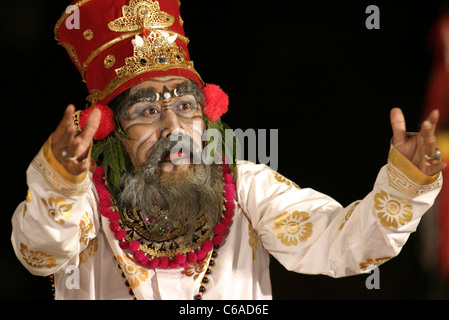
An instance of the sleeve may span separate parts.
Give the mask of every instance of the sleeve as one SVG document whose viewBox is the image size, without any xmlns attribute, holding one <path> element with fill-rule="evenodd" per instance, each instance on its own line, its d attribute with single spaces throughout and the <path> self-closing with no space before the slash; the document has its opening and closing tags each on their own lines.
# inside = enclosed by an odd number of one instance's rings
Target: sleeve
<svg viewBox="0 0 449 320">
<path fill-rule="evenodd" d="M 433 203 L 442 186 L 441 173 L 431 177 L 424 174 L 392 146 L 389 153 L 388 162 L 380 171 L 372 191 L 362 200 L 356 201 L 345 208 L 333 199 L 308 187 L 304 189 L 264 165 L 245 164 L 238 167 L 237 178 L 237 199 L 261 241 L 265 249 L 290 271 L 309 274 L 322 274 L 334 277 L 342 277 L 366 272 L 398 255 L 411 233 L 415 231 L 421 217 Z"/>
<path fill-rule="evenodd" d="M 74 176 L 68 173 L 52 154 L 50 137 L 30 164 L 26 174 L 28 187 L 28 192 L 25 200 L 16 209 L 12 218 L 12 225 L 13 229 L 11 239 L 16 256 L 27 270 L 35 275 L 46 276 L 56 272 L 69 263 L 77 266 L 79 254 L 96 235 L 99 228 L 99 222 L 96 212 L 96 198 L 90 176 L 87 172 L 78 176 Z"/>
</svg>

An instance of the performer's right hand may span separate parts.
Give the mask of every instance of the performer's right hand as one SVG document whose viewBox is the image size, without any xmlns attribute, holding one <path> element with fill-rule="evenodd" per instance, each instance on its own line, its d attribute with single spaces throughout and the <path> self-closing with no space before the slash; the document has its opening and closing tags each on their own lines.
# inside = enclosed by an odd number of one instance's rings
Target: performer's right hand
<svg viewBox="0 0 449 320">
<path fill-rule="evenodd" d="M 89 160 L 90 148 L 93 141 L 93 137 L 99 125 L 101 118 L 101 111 L 95 107 L 87 120 L 83 130 L 80 134 L 76 134 L 76 127 L 72 120 L 75 109 L 74 105 L 69 105 L 66 109 L 62 120 L 52 135 L 52 142 L 51 146 L 53 154 L 60 164 L 71 174 L 76 176 L 88 170 L 89 166 Z"/>
</svg>

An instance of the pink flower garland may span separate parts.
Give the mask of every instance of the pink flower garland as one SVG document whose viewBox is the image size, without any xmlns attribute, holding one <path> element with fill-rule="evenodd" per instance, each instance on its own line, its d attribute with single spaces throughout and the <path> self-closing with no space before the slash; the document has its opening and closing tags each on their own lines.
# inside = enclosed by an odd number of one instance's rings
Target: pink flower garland
<svg viewBox="0 0 449 320">
<path fill-rule="evenodd" d="M 129 250 L 133 253 L 133 258 L 142 266 L 153 269 L 158 267 L 162 269 L 170 268 L 175 269 L 179 266 L 185 268 L 191 263 L 204 260 L 208 253 L 213 250 L 214 246 L 222 244 L 223 238 L 228 232 L 228 228 L 232 223 L 232 219 L 234 212 L 235 187 L 229 165 L 223 163 L 224 189 L 224 200 L 225 198 L 223 217 L 219 223 L 214 227 L 214 235 L 211 239 L 204 241 L 200 249 L 184 254 L 179 253 L 171 260 L 166 257 L 160 257 L 160 258 L 149 256 L 140 249 L 140 244 L 139 240 L 129 241 L 124 240 L 127 234 L 127 232 L 121 228 L 119 223 L 120 215 L 119 213 L 111 209 L 111 195 L 107 189 L 104 179 L 104 168 L 100 166 L 96 168 L 93 178 L 97 191 L 99 199 L 100 214 L 109 220 L 109 228 L 119 242 L 120 249 Z"/>
</svg>

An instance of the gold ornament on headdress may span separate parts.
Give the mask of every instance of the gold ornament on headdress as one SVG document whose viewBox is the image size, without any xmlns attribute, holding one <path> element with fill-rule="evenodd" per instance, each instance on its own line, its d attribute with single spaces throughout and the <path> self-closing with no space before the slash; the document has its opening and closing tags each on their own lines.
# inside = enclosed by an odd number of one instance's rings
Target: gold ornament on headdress
<svg viewBox="0 0 449 320">
<path fill-rule="evenodd" d="M 174 17 L 165 12 L 161 11 L 158 1 L 144 0 L 131 0 L 129 4 L 122 7 L 122 17 L 110 22 L 108 26 L 112 31 L 123 32 L 137 31 L 143 28 L 150 30 L 150 29 L 161 28 L 167 28 L 172 26 L 174 22 Z"/>
</svg>

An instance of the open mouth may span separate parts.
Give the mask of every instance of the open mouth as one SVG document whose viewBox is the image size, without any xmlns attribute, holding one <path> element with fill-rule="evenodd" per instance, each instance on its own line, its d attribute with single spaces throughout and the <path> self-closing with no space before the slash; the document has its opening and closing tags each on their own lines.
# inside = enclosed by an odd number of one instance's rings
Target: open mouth
<svg viewBox="0 0 449 320">
<path fill-rule="evenodd" d="M 170 152 L 166 154 L 163 158 L 161 162 L 171 162 L 176 165 L 177 164 L 182 164 L 186 163 L 186 160 L 188 160 L 190 164 L 191 156 L 189 153 L 184 152 L 181 150 L 177 152 Z"/>
</svg>

